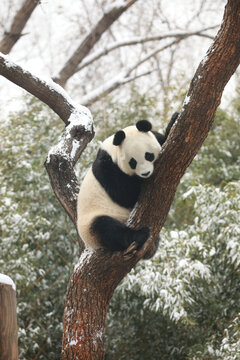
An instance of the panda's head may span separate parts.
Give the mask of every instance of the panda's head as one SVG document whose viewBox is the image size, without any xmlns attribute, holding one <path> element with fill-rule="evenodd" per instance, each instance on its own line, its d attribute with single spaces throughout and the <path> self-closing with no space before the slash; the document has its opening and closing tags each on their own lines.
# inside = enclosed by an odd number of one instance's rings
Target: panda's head
<svg viewBox="0 0 240 360">
<path fill-rule="evenodd" d="M 134 175 L 145 179 L 151 176 L 154 170 L 154 163 L 157 159 L 161 151 L 161 147 L 153 133 L 151 132 L 152 126 L 150 122 L 146 120 L 142 120 L 137 122 L 136 126 L 129 126 L 118 132 L 107 140 L 103 147 L 111 156 L 113 160 L 123 172 L 131 176 Z"/>
</svg>

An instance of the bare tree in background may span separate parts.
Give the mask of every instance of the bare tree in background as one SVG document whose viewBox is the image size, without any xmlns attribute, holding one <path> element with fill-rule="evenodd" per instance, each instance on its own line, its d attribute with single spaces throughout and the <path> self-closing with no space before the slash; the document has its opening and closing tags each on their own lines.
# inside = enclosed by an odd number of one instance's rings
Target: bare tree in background
<svg viewBox="0 0 240 360">
<path fill-rule="evenodd" d="M 158 61 L 154 66 L 151 61 L 163 52 L 169 51 L 173 54 L 181 42 L 191 37 L 213 38 L 208 32 L 212 30 L 217 26 L 203 27 L 193 31 L 179 31 L 181 30 L 173 31 L 175 24 L 167 25 L 169 32 L 149 36 L 147 31 L 144 36 L 133 37 L 130 35 L 124 39 L 116 40 L 112 32 L 112 25 L 118 22 L 129 9 L 134 9 L 134 5 L 139 4 L 141 0 L 123 0 L 114 2 L 109 6 L 104 6 L 100 2 L 102 14 L 97 19 L 95 23 L 89 17 L 90 30 L 84 35 L 79 37 L 79 45 L 75 39 L 76 46 L 68 58 L 63 63 L 59 70 L 55 70 L 54 81 L 64 87 L 68 85 L 69 80 L 75 75 L 81 77 L 80 84 L 78 81 L 78 88 L 82 87 L 85 82 L 90 86 L 91 90 L 87 89 L 86 93 L 81 99 L 82 104 L 89 106 L 120 87 L 136 80 L 144 76 L 148 76 L 154 72 L 163 72 Z M 4 34 L 0 42 L 0 51 L 6 54 L 10 52 L 15 44 L 24 36 L 23 30 L 37 5 L 40 4 L 40 10 L 44 12 L 44 5 L 37 0 L 31 1 L 25 0 L 17 11 L 10 24 L 9 29 L 5 29 Z M 85 80 L 92 68 L 99 69 L 99 61 L 103 61 L 111 55 L 116 54 L 123 49 L 127 50 L 136 47 L 142 47 L 141 56 L 136 57 L 135 63 L 130 65 L 123 62 L 121 72 L 116 67 L 115 75 L 108 77 L 109 74 L 102 69 L 103 79 L 100 86 L 96 79 L 97 75 L 95 73 L 92 81 Z M 172 79 L 171 77 L 174 60 L 173 55 L 169 64 L 168 76 L 165 79 L 161 76 L 157 78 L 166 99 L 167 97 L 167 90 Z M 113 39 L 106 45 L 106 41 L 102 41 L 103 35 L 108 35 L 108 39 Z M 162 8 L 158 7 L 165 23 L 167 21 Z M 82 2 L 89 18 L 87 3 Z M 195 18 L 199 12 L 197 8 Z M 167 106 L 167 101 L 165 105 L 165 109 Z M 112 67 L 113 72 L 115 67 Z"/>
<path fill-rule="evenodd" d="M 161 156 L 157 162 L 154 175 L 147 181 L 142 190 L 139 202 L 134 210 L 130 225 L 135 228 L 146 226 L 151 227 L 151 236 L 141 249 L 137 252 L 132 247 L 125 252 L 110 253 L 102 249 L 92 252 L 82 250 L 82 254 L 68 285 L 63 323 L 62 360 L 79 359 L 85 360 L 94 359 L 99 360 L 104 358 L 104 339 L 105 321 L 109 302 L 116 287 L 122 279 L 142 258 L 146 252 L 154 248 L 154 240 L 164 224 L 178 184 L 185 171 L 199 150 L 209 131 L 212 124 L 215 112 L 220 102 L 224 88 L 240 62 L 240 3 L 234 0 L 228 0 L 221 27 L 212 45 L 209 49 L 206 56 L 201 62 L 191 82 L 187 97 L 183 105 L 179 118 L 163 148 Z M 72 101 L 60 87 L 55 84 L 44 82 L 10 61 L 6 56 L 0 55 L 0 74 L 28 91 L 50 106 L 62 119 L 67 125 L 59 144 L 51 149 L 45 164 L 49 175 L 54 192 L 76 227 L 76 200 L 79 189 L 79 185 L 73 168 L 86 145 L 93 138 L 93 132 L 91 116 L 87 109 L 82 107 L 76 107 Z M 80 249 L 84 248 L 80 239 Z"/>
<path fill-rule="evenodd" d="M 24 35 L 22 32 L 27 22 L 31 16 L 33 12 L 36 7 L 40 2 L 40 0 L 25 0 L 22 5 L 20 9 L 17 12 L 13 20 L 9 30 L 5 30 L 4 33 L 3 37 L 0 42 L 0 51 L 5 54 L 8 54 L 19 39 Z"/>
</svg>

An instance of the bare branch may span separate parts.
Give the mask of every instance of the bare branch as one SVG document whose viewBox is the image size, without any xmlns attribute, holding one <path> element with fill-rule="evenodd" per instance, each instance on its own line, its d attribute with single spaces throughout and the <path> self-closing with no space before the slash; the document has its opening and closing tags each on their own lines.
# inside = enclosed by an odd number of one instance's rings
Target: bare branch
<svg viewBox="0 0 240 360">
<path fill-rule="evenodd" d="M 84 59 L 81 64 L 76 71 L 80 71 L 87 66 L 91 64 L 95 61 L 115 50 L 121 47 L 130 46 L 147 43 L 148 42 L 160 41 L 169 38 L 176 38 L 176 39 L 184 37 L 197 36 L 205 37 L 211 39 L 215 38 L 214 37 L 210 35 L 204 33 L 205 31 L 217 28 L 220 25 L 216 25 L 200 30 L 199 30 L 192 32 L 183 32 L 171 33 L 163 35 L 147 37 L 140 37 L 122 41 L 116 42 L 110 45 L 103 49 L 101 49 L 95 52 Z"/>
<path fill-rule="evenodd" d="M 40 0 L 25 0 L 22 5 L 20 9 L 17 12 L 13 20 L 10 28 L 9 31 L 5 31 L 2 39 L 0 42 L 0 51 L 5 54 L 8 54 L 19 39 L 23 36 L 22 31 L 24 28 L 32 13 L 37 6 L 40 2 Z"/>
<path fill-rule="evenodd" d="M 81 102 L 84 106 L 88 106 L 92 104 L 104 96 L 110 93 L 122 85 L 128 82 L 129 82 L 130 74 L 135 70 L 141 65 L 152 57 L 153 57 L 160 52 L 178 43 L 184 39 L 185 38 L 179 38 L 164 46 L 159 47 L 154 50 L 148 54 L 142 59 L 129 68 L 128 68 L 113 79 L 96 89 L 89 93 L 87 96 L 83 97 Z"/>
<path fill-rule="evenodd" d="M 54 77 L 54 81 L 64 87 L 69 78 L 75 74 L 78 66 L 101 37 L 104 32 L 131 6 L 138 0 L 122 0 L 120 1 L 115 1 L 104 13 L 101 19 L 97 23 L 94 27 L 85 37 L 77 49 L 66 63 L 62 68 L 59 73 L 59 74 Z"/>
</svg>

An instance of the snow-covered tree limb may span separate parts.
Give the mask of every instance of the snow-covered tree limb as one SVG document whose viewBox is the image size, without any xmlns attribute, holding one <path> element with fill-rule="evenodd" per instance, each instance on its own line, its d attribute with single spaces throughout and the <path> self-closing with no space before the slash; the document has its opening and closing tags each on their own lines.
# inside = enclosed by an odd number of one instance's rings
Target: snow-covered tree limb
<svg viewBox="0 0 240 360">
<path fill-rule="evenodd" d="M 49 175 L 53 189 L 58 199 L 74 223 L 76 222 L 76 200 L 79 189 L 79 185 L 73 168 L 87 144 L 93 138 L 94 134 L 91 114 L 89 110 L 83 106 L 76 105 L 62 88 L 51 80 L 47 81 L 40 79 L 10 60 L 8 56 L 0 53 L 0 74 L 38 98 L 50 107 L 53 111 L 57 113 L 67 126 L 58 145 L 52 148 L 49 153 L 45 165 Z"/>
<path fill-rule="evenodd" d="M 84 38 L 79 46 L 65 64 L 59 72 L 54 78 L 54 82 L 55 81 L 62 86 L 64 86 L 70 77 L 75 74 L 79 65 L 96 43 L 100 39 L 102 35 L 128 8 L 134 4 L 138 0 L 117 0 L 105 10 L 103 15 L 93 28 Z"/>
<path fill-rule="evenodd" d="M 143 44 L 149 42 L 159 41 L 170 38 L 186 38 L 192 36 L 197 36 L 206 37 L 212 40 L 214 37 L 205 33 L 206 31 L 214 29 L 218 27 L 218 25 L 214 26 L 208 27 L 200 30 L 185 32 L 176 32 L 157 36 L 145 37 L 136 37 L 129 40 L 125 40 L 113 43 L 102 49 L 96 51 L 92 54 L 86 57 L 77 68 L 77 71 L 80 71 L 87 66 L 91 64 L 102 57 L 117 49 L 122 47 Z"/>
<path fill-rule="evenodd" d="M 4 54 L 0 53 L 0 74 L 15 84 L 24 89 L 42 101 L 50 107 L 53 111 L 57 113 L 62 120 L 67 124 L 69 118 L 74 111 L 76 111 L 76 106 L 72 100 L 61 86 L 55 83 L 51 79 L 47 80 L 41 79 L 23 68 L 12 61 L 9 56 Z"/>
<path fill-rule="evenodd" d="M 22 5 L 20 9 L 19 9 L 14 17 L 9 30 L 5 30 L 4 35 L 0 42 L 0 52 L 5 53 L 3 54 L 8 54 L 19 39 L 23 36 L 22 31 L 24 28 L 32 13 L 37 6 L 40 2 L 40 0 L 25 0 Z"/>
</svg>

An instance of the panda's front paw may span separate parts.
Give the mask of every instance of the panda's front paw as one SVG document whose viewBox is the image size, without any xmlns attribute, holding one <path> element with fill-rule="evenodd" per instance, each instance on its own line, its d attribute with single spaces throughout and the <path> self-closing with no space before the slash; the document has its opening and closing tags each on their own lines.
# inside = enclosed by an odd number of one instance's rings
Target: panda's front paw
<svg viewBox="0 0 240 360">
<path fill-rule="evenodd" d="M 137 243 L 138 247 L 138 248 L 142 247 L 142 246 L 146 241 L 148 238 L 150 234 L 150 229 L 148 227 L 145 227 L 141 228 L 142 229 L 136 231 L 134 235 L 134 239 L 133 240 Z"/>
</svg>

